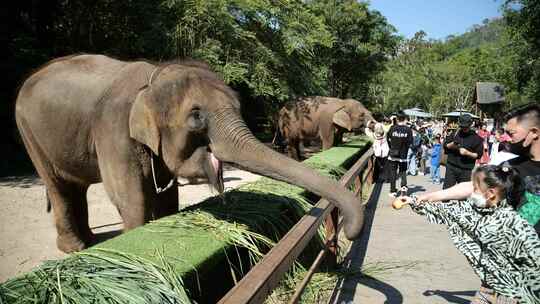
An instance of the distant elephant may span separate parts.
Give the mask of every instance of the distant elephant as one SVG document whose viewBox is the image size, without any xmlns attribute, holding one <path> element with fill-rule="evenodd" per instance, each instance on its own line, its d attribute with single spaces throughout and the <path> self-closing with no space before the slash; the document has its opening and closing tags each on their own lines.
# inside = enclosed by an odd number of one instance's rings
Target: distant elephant
<svg viewBox="0 0 540 304">
<path fill-rule="evenodd" d="M 349 239 L 357 238 L 362 228 L 364 209 L 353 194 L 337 183 L 320 175 L 313 170 L 268 148 L 254 137 L 242 120 L 237 95 L 214 73 L 201 63 L 193 62 L 155 64 L 143 61 L 126 62 L 99 55 L 74 55 L 53 60 L 29 77 L 20 89 L 16 104 L 16 122 L 26 148 L 46 188 L 54 213 L 57 232 L 57 247 L 64 252 L 79 251 L 91 244 L 94 237 L 89 227 L 86 193 L 90 184 L 102 182 L 112 202 L 118 210 L 128 231 L 150 220 L 178 212 L 177 177 L 200 176 L 202 171 L 215 187 L 224 189 L 218 173 L 222 162 L 231 162 L 256 173 L 297 185 L 326 198 L 340 208 L 344 216 L 344 232 Z"/>
<path fill-rule="evenodd" d="M 322 146 L 323 150 L 331 148 L 335 142 L 340 142 L 342 135 L 345 131 L 351 131 L 366 126 L 369 121 L 373 119 L 371 112 L 364 107 L 361 103 L 353 99 L 343 99 L 315 96 L 317 97 L 307 97 L 288 103 L 280 110 L 278 120 L 278 125 L 282 138 L 286 143 L 289 156 L 300 161 L 300 154 L 299 143 L 305 141 L 320 138 L 322 142 Z"/>
</svg>

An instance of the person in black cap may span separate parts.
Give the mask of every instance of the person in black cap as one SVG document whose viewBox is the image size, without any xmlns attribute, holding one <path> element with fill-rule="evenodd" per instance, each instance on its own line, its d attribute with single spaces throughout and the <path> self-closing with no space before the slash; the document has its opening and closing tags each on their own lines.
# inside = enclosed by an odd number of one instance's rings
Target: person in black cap
<svg viewBox="0 0 540 304">
<path fill-rule="evenodd" d="M 446 171 L 443 188 L 444 189 L 448 188 L 458 183 L 470 181 L 473 167 L 474 168 L 476 160 L 482 156 L 483 152 L 483 140 L 471 128 L 472 122 L 472 117 L 467 114 L 460 116 L 458 121 L 459 129 L 455 134 L 448 136 L 443 146 L 448 156 L 447 160 Z"/>
<path fill-rule="evenodd" d="M 388 159 L 390 171 L 389 173 L 390 181 L 390 196 L 397 197 L 398 193 L 396 187 L 396 182 L 398 171 L 401 179 L 401 188 L 406 190 L 407 184 L 407 154 L 413 139 L 412 129 L 406 124 L 406 116 L 401 110 L 397 117 L 397 123 L 390 128 L 387 134 L 387 139 L 389 147 L 389 154 Z"/>
</svg>

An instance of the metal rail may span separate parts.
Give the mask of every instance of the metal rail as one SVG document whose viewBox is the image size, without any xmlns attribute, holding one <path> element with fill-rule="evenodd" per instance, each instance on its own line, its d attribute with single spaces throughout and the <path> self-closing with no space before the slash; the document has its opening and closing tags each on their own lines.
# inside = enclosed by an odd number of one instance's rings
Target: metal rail
<svg viewBox="0 0 540 304">
<path fill-rule="evenodd" d="M 270 250 L 260 262 L 255 265 L 251 271 L 226 294 L 218 303 L 223 304 L 256 303 L 263 303 L 266 298 L 278 284 L 283 276 L 312 239 L 321 223 L 328 217 L 332 219 L 327 220 L 327 240 L 325 248 L 321 251 L 300 285 L 300 289 L 296 291 L 291 303 L 296 303 L 310 278 L 327 253 L 331 252 L 331 258 L 335 261 L 337 254 L 337 237 L 339 233 L 338 217 L 336 213 L 329 217 L 335 206 L 331 204 L 325 199 L 321 199 L 278 243 Z M 345 174 L 339 181 L 345 188 L 355 183 L 361 201 L 361 189 L 365 178 L 359 176 L 368 166 L 373 167 L 372 157 L 374 151 L 370 148 Z"/>
</svg>

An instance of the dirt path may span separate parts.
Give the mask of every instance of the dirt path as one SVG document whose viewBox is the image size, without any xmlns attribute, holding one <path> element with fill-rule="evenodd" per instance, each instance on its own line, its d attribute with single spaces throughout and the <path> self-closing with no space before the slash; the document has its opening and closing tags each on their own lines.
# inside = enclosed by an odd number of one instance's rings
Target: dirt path
<svg viewBox="0 0 540 304">
<path fill-rule="evenodd" d="M 61 258 L 66 255 L 56 249 L 56 232 L 53 222 L 53 215 L 46 212 L 45 188 L 37 176 L 17 176 L 0 178 L 0 283 L 22 272 L 28 271 L 45 260 Z M 122 226 L 121 220 L 115 208 L 109 201 L 101 183 L 91 186 L 88 193 L 90 227 L 97 236 L 102 239 L 109 238 L 120 233 Z M 179 187 L 180 201 L 181 207 L 194 204 L 216 194 L 212 192 L 207 184 L 187 185 Z M 225 188 L 235 188 L 242 184 L 255 180 L 260 176 L 251 173 L 233 168 L 226 168 L 224 174 Z M 181 179 L 180 184 L 186 184 Z"/>
</svg>

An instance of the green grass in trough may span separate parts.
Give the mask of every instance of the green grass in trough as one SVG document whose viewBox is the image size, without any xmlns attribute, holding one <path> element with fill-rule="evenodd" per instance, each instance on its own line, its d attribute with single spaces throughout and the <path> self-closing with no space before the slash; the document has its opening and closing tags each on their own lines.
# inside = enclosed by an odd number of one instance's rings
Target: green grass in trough
<svg viewBox="0 0 540 304">
<path fill-rule="evenodd" d="M 230 275 L 236 280 L 248 270 L 249 266 L 255 264 L 310 208 L 312 203 L 307 199 L 304 189 L 267 178 L 262 178 L 256 181 L 208 199 L 201 203 L 118 236 L 79 253 L 73 254 L 62 260 L 47 262 L 31 272 L 7 281 L 0 285 L 0 303 L 190 303 L 181 278 L 199 276 L 221 270 L 229 264 Z M 339 178 L 346 170 L 336 164 L 349 167 L 367 146 L 368 141 L 360 138 L 341 146 L 316 154 L 304 163 L 331 178 Z M 233 261 L 246 259 L 243 253 L 247 253 L 247 267 Z M 190 294 L 209 292 L 204 290 L 194 291 L 192 281 Z M 312 245 L 320 249 L 322 237 Z"/>
</svg>

